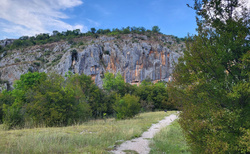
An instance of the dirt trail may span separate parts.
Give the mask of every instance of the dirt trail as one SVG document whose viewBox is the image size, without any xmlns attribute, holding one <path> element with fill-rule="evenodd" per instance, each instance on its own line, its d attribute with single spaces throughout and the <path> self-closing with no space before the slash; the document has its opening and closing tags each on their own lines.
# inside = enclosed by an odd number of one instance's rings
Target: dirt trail
<svg viewBox="0 0 250 154">
<path fill-rule="evenodd" d="M 148 154 L 150 151 L 149 145 L 150 141 L 149 139 L 153 138 L 156 133 L 160 131 L 160 129 L 168 125 L 176 119 L 178 118 L 178 116 L 173 114 L 172 115 L 165 117 L 166 118 L 160 121 L 156 124 L 152 124 L 152 125 L 147 131 L 143 133 L 141 137 L 130 140 L 123 143 L 117 148 L 115 149 L 117 150 L 111 151 L 111 152 L 115 154 L 125 154 L 127 153 L 123 151 L 125 150 L 126 152 L 127 150 L 133 152 L 131 151 L 135 151 L 140 154 Z"/>
</svg>

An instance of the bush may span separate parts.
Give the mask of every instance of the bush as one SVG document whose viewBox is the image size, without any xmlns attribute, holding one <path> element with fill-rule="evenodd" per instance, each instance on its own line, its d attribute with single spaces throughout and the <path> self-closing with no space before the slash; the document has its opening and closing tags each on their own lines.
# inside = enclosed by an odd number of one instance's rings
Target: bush
<svg viewBox="0 0 250 154">
<path fill-rule="evenodd" d="M 139 113 L 140 109 L 139 98 L 133 95 L 127 94 L 125 96 L 120 99 L 121 98 L 117 97 L 116 101 L 113 108 L 114 108 L 114 109 L 116 113 L 116 118 L 119 119 L 131 118 L 135 116 L 135 115 Z"/>
<path fill-rule="evenodd" d="M 31 127 L 42 125 L 49 126 L 55 126 L 68 125 L 76 122 L 78 123 L 90 118 L 91 116 L 91 110 L 92 104 L 102 104 L 101 95 L 99 98 L 100 93 L 95 94 L 96 90 L 100 90 L 93 82 L 89 76 L 83 75 L 75 75 L 69 76 L 66 80 L 61 76 L 57 74 L 51 74 L 39 73 L 37 72 L 33 73 L 29 72 L 28 74 L 22 75 L 19 81 L 16 81 L 14 90 L 9 92 L 4 91 L 0 96 L 0 118 L 4 117 L 3 118 L 3 122 L 7 129 L 16 128 L 20 128 L 28 125 Z M 100 106 L 98 111 L 103 110 L 104 106 Z"/>
<path fill-rule="evenodd" d="M 16 63 L 17 63 L 22 61 L 18 58 L 17 58 L 13 61 Z"/>
<path fill-rule="evenodd" d="M 38 67 L 41 65 L 39 64 L 41 63 L 37 62 L 32 63 Z"/>
<path fill-rule="evenodd" d="M 0 92 L 0 123 L 4 122 L 3 121 L 3 117 L 4 113 L 3 108 L 4 105 L 11 105 L 14 101 L 14 97 L 13 97 L 11 92 L 7 92 L 5 89 L 1 94 Z"/>
<path fill-rule="evenodd" d="M 4 116 L 3 123 L 4 121 L 4 126 L 6 129 L 10 129 L 14 127 L 22 127 L 24 124 L 24 116 L 22 115 L 21 108 L 16 106 L 17 105 L 14 105 L 10 106 L 10 107 L 4 104 L 3 106 Z"/>
</svg>

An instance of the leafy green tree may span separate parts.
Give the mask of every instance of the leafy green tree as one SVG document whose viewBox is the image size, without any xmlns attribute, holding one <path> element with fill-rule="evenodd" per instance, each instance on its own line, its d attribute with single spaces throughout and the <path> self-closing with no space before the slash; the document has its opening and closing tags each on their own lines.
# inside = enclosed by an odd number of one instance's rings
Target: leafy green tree
<svg viewBox="0 0 250 154">
<path fill-rule="evenodd" d="M 139 31 L 143 33 L 146 31 L 146 28 L 143 27 L 139 27 Z"/>
<path fill-rule="evenodd" d="M 33 72 L 35 73 L 28 72 L 28 73 L 21 75 L 20 80 L 17 80 L 14 85 L 15 89 L 22 90 L 26 90 L 33 87 L 38 85 L 45 80 L 47 76 L 44 72 L 41 73 L 37 72 Z"/>
<path fill-rule="evenodd" d="M 125 84 L 124 79 L 120 73 L 117 73 L 116 77 L 115 78 L 114 74 L 108 72 L 103 76 L 105 76 L 103 80 L 103 86 L 104 90 L 106 90 L 110 92 L 111 91 L 115 91 L 122 96 L 124 96 L 126 92 L 126 90 L 130 90 L 127 88 L 126 87 L 126 82 Z"/>
<path fill-rule="evenodd" d="M 1 105 L 3 113 L 3 122 L 7 128 L 19 127 L 23 127 L 24 125 L 35 126 L 42 124 L 49 126 L 67 125 L 76 122 L 81 122 L 91 117 L 91 104 L 96 101 L 100 103 L 103 101 L 97 100 L 97 96 L 92 93 L 99 87 L 96 87 L 90 77 L 83 75 L 79 76 L 78 74 L 74 75 L 68 76 L 67 81 L 61 76 L 57 74 L 51 74 L 47 75 L 44 73 L 30 73 L 30 72 L 21 76 L 20 80 L 16 82 L 14 90 L 9 93 L 11 94 L 0 95 L 0 100 L 7 101 L 12 103 L 5 103 Z M 92 95 L 94 99 L 90 100 Z M 12 96 L 10 97 L 7 100 L 7 96 Z"/>
<path fill-rule="evenodd" d="M 136 90 L 135 95 L 139 97 L 143 109 L 147 111 L 149 111 L 157 109 L 163 110 L 164 109 L 176 109 L 175 105 L 170 102 L 168 102 L 168 93 L 166 85 L 166 83 L 160 82 L 153 84 L 151 81 L 143 80 L 141 84 Z"/>
<path fill-rule="evenodd" d="M 198 35 L 190 37 L 186 40 L 186 50 L 183 57 L 179 59 L 179 62 L 176 67 L 173 76 L 174 80 L 169 86 L 169 95 L 173 101 L 183 108 L 180 117 L 180 123 L 185 133 L 194 153 L 244 153 L 249 152 L 249 145 L 246 138 L 250 138 L 249 133 L 250 124 L 249 113 L 250 102 L 249 99 L 250 95 L 249 91 L 250 87 L 249 80 L 249 69 L 245 69 L 249 64 L 249 37 L 250 33 L 249 28 L 249 19 L 246 10 L 240 1 L 230 0 L 226 1 L 216 0 L 209 1 L 205 0 L 200 1 L 196 0 L 193 8 L 197 14 Z"/>
<path fill-rule="evenodd" d="M 96 33 L 96 29 L 95 28 L 91 28 L 91 31 L 94 35 Z"/>
<path fill-rule="evenodd" d="M 139 98 L 135 96 L 127 94 L 125 96 L 121 98 L 119 97 L 118 96 L 114 105 L 114 109 L 116 112 L 117 118 L 120 119 L 131 118 L 135 116 L 135 115 L 139 113 L 140 109 Z"/>
<path fill-rule="evenodd" d="M 153 26 L 152 28 L 152 32 L 155 33 L 159 33 L 160 32 L 160 28 L 157 26 Z"/>
<path fill-rule="evenodd" d="M 129 34 L 130 32 L 130 27 L 125 27 L 127 28 L 122 28 L 122 33 L 125 34 Z"/>
<path fill-rule="evenodd" d="M 64 80 L 65 79 L 61 76 L 56 74 L 49 74 L 46 80 L 39 85 L 37 86 L 33 89 L 29 89 L 26 93 L 26 102 L 27 102 L 25 106 L 26 111 L 26 115 L 25 116 L 29 118 L 33 121 L 35 126 L 36 125 L 42 123 L 43 123 L 47 126 L 52 126 L 63 125 L 67 124 L 68 117 L 71 112 L 73 104 L 74 98 L 72 93 L 74 92 L 70 91 L 70 90 L 62 88 Z"/>
<path fill-rule="evenodd" d="M 103 113 L 106 113 L 107 111 L 107 103 L 110 103 L 104 100 L 105 97 L 103 91 L 97 87 L 91 78 L 91 77 L 84 74 L 80 75 L 76 74 L 70 77 L 67 84 L 75 93 L 75 97 L 78 105 L 79 103 L 83 108 L 84 106 L 86 111 L 91 111 L 93 116 L 95 117 L 99 117 L 103 115 Z M 88 115 L 89 115 L 90 118 L 90 114 L 85 114 Z M 86 119 L 86 117 L 82 119 Z"/>
<path fill-rule="evenodd" d="M 28 72 L 27 74 L 21 75 L 20 80 L 17 80 L 14 85 L 15 89 L 13 91 L 9 92 L 4 92 L 1 98 L 3 102 L 2 106 L 3 110 L 3 121 L 7 129 L 17 126 L 23 127 L 22 126 L 24 125 L 25 121 L 25 117 L 26 110 L 24 107 L 27 101 L 27 97 L 26 97 L 28 89 L 33 89 L 35 88 L 45 80 L 47 76 L 45 73 L 40 73 L 36 72 L 34 73 Z"/>
<path fill-rule="evenodd" d="M 115 78 L 114 74 L 108 72 L 104 74 L 103 84 L 103 88 L 108 91 L 110 91 L 114 89 L 115 87 L 114 83 L 115 79 Z"/>
<path fill-rule="evenodd" d="M 81 34 L 81 30 L 80 29 L 76 29 L 74 30 L 73 31 L 74 35 L 80 35 Z"/>
<path fill-rule="evenodd" d="M 9 91 L 4 90 L 1 94 L 0 92 L 0 123 L 4 122 L 3 121 L 3 117 L 4 115 L 3 106 L 9 105 L 8 106 L 12 104 L 13 104 L 14 100 L 15 100 L 11 92 Z"/>
<path fill-rule="evenodd" d="M 99 29 L 95 32 L 98 34 L 104 34 L 104 30 L 103 29 Z"/>
</svg>

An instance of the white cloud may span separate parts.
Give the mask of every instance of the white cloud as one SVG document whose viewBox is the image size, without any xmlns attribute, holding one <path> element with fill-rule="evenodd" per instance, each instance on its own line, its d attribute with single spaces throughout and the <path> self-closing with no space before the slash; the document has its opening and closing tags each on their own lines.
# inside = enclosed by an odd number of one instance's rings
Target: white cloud
<svg viewBox="0 0 250 154">
<path fill-rule="evenodd" d="M 83 25 L 75 24 L 77 25 L 72 25 L 62 21 L 62 19 L 70 18 L 63 12 L 63 10 L 75 7 L 84 3 L 80 0 L 1 0 L 0 10 L 0 19 L 4 19 L 0 21 L 0 32 L 16 34 L 16 36 L 29 35 L 33 35 L 41 33 L 48 33 L 54 30 L 63 31 L 67 30 L 80 29 L 83 31 L 87 31 L 87 27 Z"/>
</svg>

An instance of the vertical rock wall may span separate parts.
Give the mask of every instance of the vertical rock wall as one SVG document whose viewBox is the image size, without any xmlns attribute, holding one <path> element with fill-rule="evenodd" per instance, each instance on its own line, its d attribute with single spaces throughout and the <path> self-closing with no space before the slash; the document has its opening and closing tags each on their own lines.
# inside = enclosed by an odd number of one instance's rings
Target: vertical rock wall
<svg viewBox="0 0 250 154">
<path fill-rule="evenodd" d="M 21 49 L 5 52 L 5 54 L 0 57 L 0 80 L 9 81 L 9 85 L 13 85 L 14 81 L 20 78 L 21 75 L 29 71 L 50 72 L 55 72 L 62 75 L 69 71 L 80 74 L 90 75 L 97 85 L 101 87 L 102 85 L 102 79 L 105 72 L 110 72 L 116 74 L 120 72 L 124 78 L 125 82 L 133 84 L 140 84 L 140 82 L 148 78 L 155 82 L 162 80 L 169 81 L 174 68 L 173 62 L 178 63 L 178 58 L 182 55 L 183 43 L 177 44 L 171 36 L 161 35 L 156 37 L 150 38 L 144 35 L 137 35 L 127 34 L 129 35 L 124 35 L 120 38 L 103 36 L 96 39 L 84 39 L 84 45 L 73 46 L 65 42 L 58 42 L 37 46 L 33 46 L 25 49 Z"/>
</svg>

